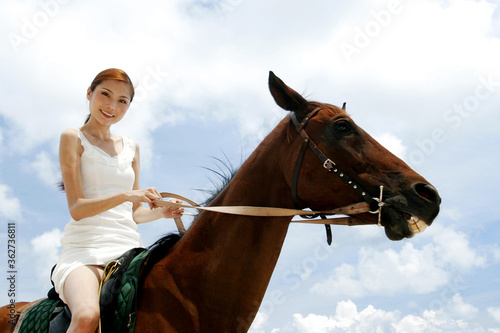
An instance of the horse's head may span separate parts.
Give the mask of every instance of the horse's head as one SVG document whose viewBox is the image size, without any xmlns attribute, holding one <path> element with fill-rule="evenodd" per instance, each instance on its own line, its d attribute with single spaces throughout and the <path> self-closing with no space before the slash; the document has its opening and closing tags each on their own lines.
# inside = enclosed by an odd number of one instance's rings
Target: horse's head
<svg viewBox="0 0 500 333">
<path fill-rule="evenodd" d="M 297 149 L 292 151 L 289 156 L 283 158 L 287 175 L 291 188 L 296 187 L 297 199 L 303 205 L 315 210 L 327 210 L 365 200 L 374 203 L 370 198 L 379 198 L 380 186 L 384 186 L 383 201 L 387 205 L 382 208 L 381 223 L 385 228 L 386 235 L 392 240 L 399 240 L 405 237 L 410 237 L 424 230 L 437 216 L 441 199 L 436 189 L 406 164 L 383 147 L 352 120 L 343 108 L 316 102 L 309 102 L 270 72 L 269 83 L 270 90 L 277 104 L 284 109 L 290 111 L 297 120 L 295 125 L 290 121 L 290 134 Z M 305 140 L 294 128 L 303 129 L 313 143 L 305 147 L 302 163 L 299 170 L 294 172 L 293 160 L 301 159 L 298 146 Z M 375 223 L 377 215 L 367 213 L 356 216 L 368 223 Z M 320 155 L 324 155 L 327 161 L 318 159 L 318 153 L 314 151 L 316 144 Z M 297 173 L 296 185 L 292 178 Z"/>
</svg>

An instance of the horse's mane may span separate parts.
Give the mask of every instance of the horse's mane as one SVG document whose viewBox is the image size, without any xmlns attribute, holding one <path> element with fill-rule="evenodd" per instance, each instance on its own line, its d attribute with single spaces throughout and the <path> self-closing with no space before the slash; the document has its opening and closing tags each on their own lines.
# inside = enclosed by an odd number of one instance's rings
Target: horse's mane
<svg viewBox="0 0 500 333">
<path fill-rule="evenodd" d="M 215 181 L 212 179 L 210 179 L 214 188 L 212 189 L 199 189 L 199 191 L 206 192 L 209 196 L 202 204 L 203 207 L 209 204 L 224 190 L 234 177 L 239 168 L 234 166 L 226 155 L 224 154 L 226 161 L 216 157 L 212 157 L 216 162 L 216 168 L 218 169 L 213 168 L 203 167 L 205 169 L 216 175 L 219 181 Z"/>
</svg>

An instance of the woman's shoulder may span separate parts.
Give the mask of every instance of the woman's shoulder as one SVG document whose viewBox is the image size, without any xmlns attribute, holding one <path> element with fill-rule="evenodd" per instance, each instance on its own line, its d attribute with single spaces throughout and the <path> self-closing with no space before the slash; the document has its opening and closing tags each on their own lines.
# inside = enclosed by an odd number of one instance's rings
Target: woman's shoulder
<svg viewBox="0 0 500 333">
<path fill-rule="evenodd" d="M 83 145 L 85 144 L 85 140 L 82 140 L 82 137 L 85 138 L 82 134 L 82 132 L 77 128 L 68 128 L 61 133 L 60 144 L 63 145 L 67 145 L 74 146 L 78 148 Z"/>
<path fill-rule="evenodd" d="M 80 133 L 78 129 L 74 128 L 68 128 L 61 133 L 60 142 L 60 150 L 63 150 L 67 152 L 73 151 L 77 151 L 80 155 L 83 153 L 82 141 L 79 134 Z"/>
<path fill-rule="evenodd" d="M 67 128 L 60 134 L 63 135 L 67 135 L 78 136 L 81 130 L 80 129 L 75 127 L 70 127 L 72 128 Z"/>
<path fill-rule="evenodd" d="M 79 130 L 76 128 L 66 128 L 61 134 L 61 140 L 65 139 L 66 140 L 75 140 L 79 139 Z"/>
</svg>

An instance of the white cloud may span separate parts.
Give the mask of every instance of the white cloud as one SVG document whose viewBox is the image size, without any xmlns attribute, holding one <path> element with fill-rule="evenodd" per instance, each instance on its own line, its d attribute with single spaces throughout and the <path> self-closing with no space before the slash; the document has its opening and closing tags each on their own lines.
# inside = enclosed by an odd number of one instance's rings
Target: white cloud
<svg viewBox="0 0 500 333">
<path fill-rule="evenodd" d="M 498 244 L 493 244 L 495 245 L 491 246 L 491 250 L 492 256 L 495 261 L 500 261 L 500 246 L 499 248 Z"/>
<path fill-rule="evenodd" d="M 3 148 L 3 143 L 4 139 L 3 130 L 1 126 L 0 129 L 0 162 L 2 162 L 2 156 L 1 152 L 2 152 L 6 151 L 4 147 Z"/>
<path fill-rule="evenodd" d="M 46 152 L 42 151 L 36 155 L 35 160 L 29 164 L 30 169 L 35 172 L 38 178 L 44 183 L 49 186 L 53 187 L 57 186 L 57 184 L 61 177 L 55 162 L 53 158 Z"/>
<path fill-rule="evenodd" d="M 500 307 L 489 307 L 487 310 L 490 316 L 499 324 L 500 324 Z"/>
<path fill-rule="evenodd" d="M 461 0 L 451 2 L 444 7 L 437 1 L 402 2 L 400 14 L 392 16 L 392 21 L 378 35 L 371 38 L 368 46 L 361 48 L 361 52 L 355 61 L 370 61 L 378 64 L 377 69 L 381 76 L 399 83 L 409 79 L 413 80 L 426 79 L 440 73 L 442 64 L 447 64 L 445 71 L 471 63 L 490 72 L 492 67 L 486 67 L 486 63 L 491 65 L 493 60 L 490 54 L 478 54 L 476 50 L 489 50 L 493 47 L 498 50 L 498 41 L 487 36 L 491 26 L 491 20 L 495 5 L 484 1 L 475 1 Z M 362 29 L 369 28 L 368 22 L 377 21 L 372 18 L 359 27 Z M 467 17 L 468 24 L 464 24 L 463 17 Z M 479 60 L 485 63 L 474 63 Z M 421 23 L 425 16 L 425 24 Z M 463 47 L 466 42 L 467 48 Z"/>
<path fill-rule="evenodd" d="M 60 248 L 61 248 L 60 240 L 64 232 L 57 228 L 54 229 L 35 237 L 31 241 L 32 251 L 29 252 L 34 256 L 35 273 L 40 283 L 44 285 L 49 285 L 50 281 L 50 272 L 54 264 L 57 263 Z"/>
<path fill-rule="evenodd" d="M 375 138 L 379 143 L 396 156 L 403 160 L 407 159 L 406 158 L 406 150 L 407 146 L 403 145 L 402 140 L 398 138 L 394 135 L 391 133 L 383 133 L 382 135 L 378 136 Z"/>
<path fill-rule="evenodd" d="M 475 267 L 483 267 L 487 259 L 471 246 L 465 234 L 451 229 L 435 225 L 432 232 L 432 242 L 419 249 L 409 242 L 405 243 L 399 252 L 392 249 L 379 250 L 372 248 L 363 247 L 358 251 L 358 264 L 343 264 L 339 267 L 327 278 L 311 287 L 312 292 L 322 293 L 326 292 L 331 295 L 348 295 L 352 297 L 361 297 L 367 295 L 394 295 L 402 293 L 424 294 L 435 291 L 449 283 L 456 272 L 466 272 Z"/>
<path fill-rule="evenodd" d="M 351 295 L 351 297 L 361 297 L 366 293 L 366 289 L 362 286 L 362 282 L 358 278 L 358 270 L 352 265 L 345 263 L 339 267 L 335 268 L 334 273 L 327 279 L 315 284 L 311 289 L 312 292 L 323 293 L 327 290 L 326 294 L 335 295 Z"/>
<path fill-rule="evenodd" d="M 304 318 L 299 314 L 294 314 L 294 325 L 299 332 L 315 332 L 317 333 L 328 332 L 330 325 L 328 317 L 311 314 Z"/>
<path fill-rule="evenodd" d="M 391 249 L 381 251 L 363 247 L 359 252 L 359 261 L 357 265 L 344 264 L 325 280 L 314 285 L 311 290 L 318 293 L 327 290 L 330 295 L 348 295 L 360 297 L 367 295 L 380 294 L 393 295 L 410 290 L 417 295 L 433 291 L 447 283 L 450 277 L 448 273 L 436 264 L 434 254 L 431 248 L 425 248 L 421 250 L 415 249 L 411 243 L 406 243 L 399 253 Z"/>
<path fill-rule="evenodd" d="M 9 219 L 16 221 L 20 219 L 22 214 L 21 213 L 21 205 L 19 199 L 13 195 L 13 190 L 8 186 L 0 183 L 0 214 Z"/>
<path fill-rule="evenodd" d="M 14 89 L 15 93 L 3 96 L 7 104 L 3 111 L 17 126 L 15 137 L 27 150 L 46 140 L 56 140 L 64 127 L 79 126 L 86 112 L 84 93 L 94 75 L 106 67 L 121 67 L 128 71 L 139 89 L 149 87 L 138 108 L 126 117 L 125 132 L 142 143 L 144 165 L 148 165 L 154 149 L 151 133 L 163 123 L 177 119 L 197 118 L 210 120 L 233 118 L 238 121 L 243 140 L 263 137 L 281 115 L 268 110 L 272 103 L 266 88 L 267 70 L 274 66 L 285 77 L 301 76 L 299 92 L 305 79 L 319 75 L 342 82 L 361 77 L 375 76 L 380 86 L 408 80 L 414 83 L 416 77 L 428 77 L 442 72 L 441 63 L 447 63 L 450 69 L 471 62 L 479 53 L 489 61 L 475 63 L 489 69 L 496 66 L 496 53 L 490 51 L 494 40 L 485 37 L 494 7 L 489 2 L 461 1 L 451 3 L 447 8 L 429 1 L 401 5 L 404 10 L 392 18 L 390 24 L 363 50 L 360 58 L 370 58 L 375 65 L 368 71 L 363 61 L 355 61 L 355 66 L 346 66 L 344 57 L 338 54 L 338 45 L 355 32 L 353 25 L 345 24 L 341 27 L 326 20 L 333 9 L 338 10 L 334 4 L 324 4 L 315 25 L 279 25 L 273 17 L 274 12 L 286 12 L 289 17 L 308 16 L 295 5 L 266 4 L 266 11 L 262 12 L 262 2 L 218 2 L 208 6 L 204 3 L 173 1 L 155 3 L 153 12 L 139 2 L 122 6 L 116 2 L 109 2 L 97 13 L 86 3 L 60 4 L 58 10 L 38 32 L 20 47 L 21 53 L 14 52 L 11 45 L 5 45 L 4 63 L 12 63 L 5 73 L 6 77 L 17 77 L 16 59 L 25 59 L 30 54 L 51 54 L 50 62 L 22 61 L 23 71 L 33 74 L 23 78 L 23 89 Z M 5 19 L 9 22 L 9 32 L 22 34 L 23 18 L 31 19 L 34 13 L 44 10 L 38 3 L 23 4 L 4 4 Z M 358 11 L 348 10 L 344 15 L 361 27 L 366 23 Z M 163 74 L 157 82 L 151 81 L 150 69 Z M 371 7 L 379 11 L 388 4 L 371 2 Z M 252 17 L 260 20 L 251 30 L 247 27 Z M 397 155 L 405 151 L 396 140 L 394 148 Z M 109 28 L 105 29 L 93 22 L 105 22 Z M 22 94 L 28 90 L 33 98 L 25 99 Z M 244 47 L 244 41 L 252 41 L 253 48 Z M 463 24 L 463 14 L 467 12 L 468 24 Z M 418 24 L 425 15 L 426 25 Z M 286 37 L 297 33 L 299 38 Z M 323 85 L 325 80 L 316 80 Z"/>
<path fill-rule="evenodd" d="M 437 311 L 425 310 L 420 316 L 414 315 L 407 315 L 399 321 L 392 324 L 395 329 L 395 332 L 402 333 L 406 332 L 419 333 L 435 332 L 436 333 L 455 332 L 459 333 L 460 332 L 466 333 L 467 332 L 485 332 L 487 329 L 476 324 L 467 322 L 467 318 L 457 318 L 452 314 L 448 313 L 445 308 Z M 470 305 L 464 304 L 463 306 L 471 307 Z M 473 306 L 472 309 L 477 310 Z"/>
<path fill-rule="evenodd" d="M 466 303 L 464 303 L 463 299 L 460 294 L 455 294 L 451 299 L 447 305 L 446 310 L 450 315 L 452 317 L 456 319 L 460 319 L 469 320 L 475 318 L 479 311 L 476 307 Z"/>
<path fill-rule="evenodd" d="M 433 248 L 434 252 L 439 261 L 440 266 L 451 268 L 453 270 L 464 271 L 468 271 L 473 268 L 478 267 L 483 267 L 486 263 L 486 258 L 482 255 L 474 248 L 471 245 L 466 234 L 437 224 L 432 228 Z"/>
<path fill-rule="evenodd" d="M 347 105 L 356 103 L 353 113 L 355 120 L 370 117 L 365 121 L 374 129 L 390 128 L 391 131 L 410 134 L 417 139 L 421 136 L 430 136 L 429 129 L 442 126 L 443 113 L 465 97 L 460 95 L 464 91 L 474 92 L 475 77 L 492 75 L 499 78 L 497 60 L 500 50 L 500 39 L 490 36 L 492 17 L 497 5 L 484 1 L 446 1 L 446 5 L 441 1 L 386 1 L 377 7 L 372 1 L 360 3 L 359 15 L 347 12 L 342 24 L 333 26 L 330 34 L 316 44 L 312 41 L 307 44 L 310 50 L 306 56 L 295 51 L 290 54 L 297 55 L 296 63 L 300 63 L 300 72 L 303 77 L 310 77 L 312 73 L 323 73 L 317 91 L 329 86 L 324 82 L 330 82 L 346 96 L 352 96 Z M 359 54 L 354 54 L 350 64 L 342 54 L 340 46 L 344 41 L 352 43 L 358 30 L 378 24 L 376 19 L 368 14 L 386 9 L 389 3 L 397 3 L 404 9 L 397 15 L 393 15 L 389 24 L 369 40 L 368 46 L 359 48 Z M 359 91 L 366 91 L 366 103 L 362 99 Z M 371 95 L 370 91 L 385 91 L 381 94 Z M 488 109 L 492 116 L 496 107 Z M 450 139 L 450 133 L 446 132 L 446 137 Z M 424 16 L 426 24 L 421 24 Z M 377 113 L 371 113 L 376 107 Z M 365 111 L 361 116 L 358 111 Z"/>
<path fill-rule="evenodd" d="M 464 303 L 460 295 L 455 295 L 450 301 L 445 308 L 437 311 L 424 310 L 421 315 L 408 314 L 404 316 L 398 311 L 387 311 L 380 309 L 376 309 L 372 305 L 368 305 L 365 309 L 358 311 L 356 304 L 350 300 L 346 301 L 342 301 L 338 303 L 334 315 L 330 316 L 311 314 L 304 317 L 300 314 L 293 314 L 293 326 L 301 333 L 323 333 L 346 332 L 390 332 L 403 333 L 407 332 L 418 333 L 422 333 L 433 332 L 437 333 L 446 332 L 486 332 L 485 328 L 480 327 L 467 321 L 473 317 L 466 311 L 472 311 L 474 316 L 479 311 L 474 307 L 468 304 Z"/>
<path fill-rule="evenodd" d="M 337 304 L 335 315 L 329 317 L 321 315 L 310 314 L 305 317 L 299 314 L 295 314 L 293 324 L 298 330 L 298 332 L 305 333 L 351 332 L 383 332 L 384 326 L 397 320 L 400 315 L 396 312 L 387 312 L 377 309 L 370 305 L 358 313 L 357 306 L 350 300 L 348 301 L 342 301 Z"/>
<path fill-rule="evenodd" d="M 444 208 L 440 210 L 440 216 L 443 216 L 454 221 L 459 221 L 463 216 L 463 212 L 458 208 Z"/>
<path fill-rule="evenodd" d="M 251 327 L 248 332 L 251 333 L 265 333 L 264 326 L 268 319 L 268 315 L 262 312 L 258 312 L 253 322 Z"/>
</svg>

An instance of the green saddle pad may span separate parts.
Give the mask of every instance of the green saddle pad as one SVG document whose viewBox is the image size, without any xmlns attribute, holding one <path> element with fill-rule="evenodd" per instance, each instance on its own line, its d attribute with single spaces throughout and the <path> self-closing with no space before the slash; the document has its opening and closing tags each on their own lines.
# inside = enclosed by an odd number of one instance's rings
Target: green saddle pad
<svg viewBox="0 0 500 333">
<path fill-rule="evenodd" d="M 65 304 L 59 300 L 44 299 L 38 303 L 33 306 L 24 316 L 21 325 L 19 329 L 19 333 L 29 333 L 48 332 L 48 329 L 52 314 L 57 307 Z"/>
<path fill-rule="evenodd" d="M 129 263 L 125 263 L 109 280 L 104 283 L 102 290 L 105 294 L 101 296 L 100 300 L 101 304 L 101 326 L 102 332 L 111 333 L 118 333 L 133 332 L 135 325 L 137 302 L 137 296 L 140 280 L 140 272 L 143 265 L 151 251 L 141 251 L 139 248 L 138 252 Z M 110 303 L 103 306 L 103 304 L 106 299 L 106 295 L 112 295 Z"/>
</svg>

